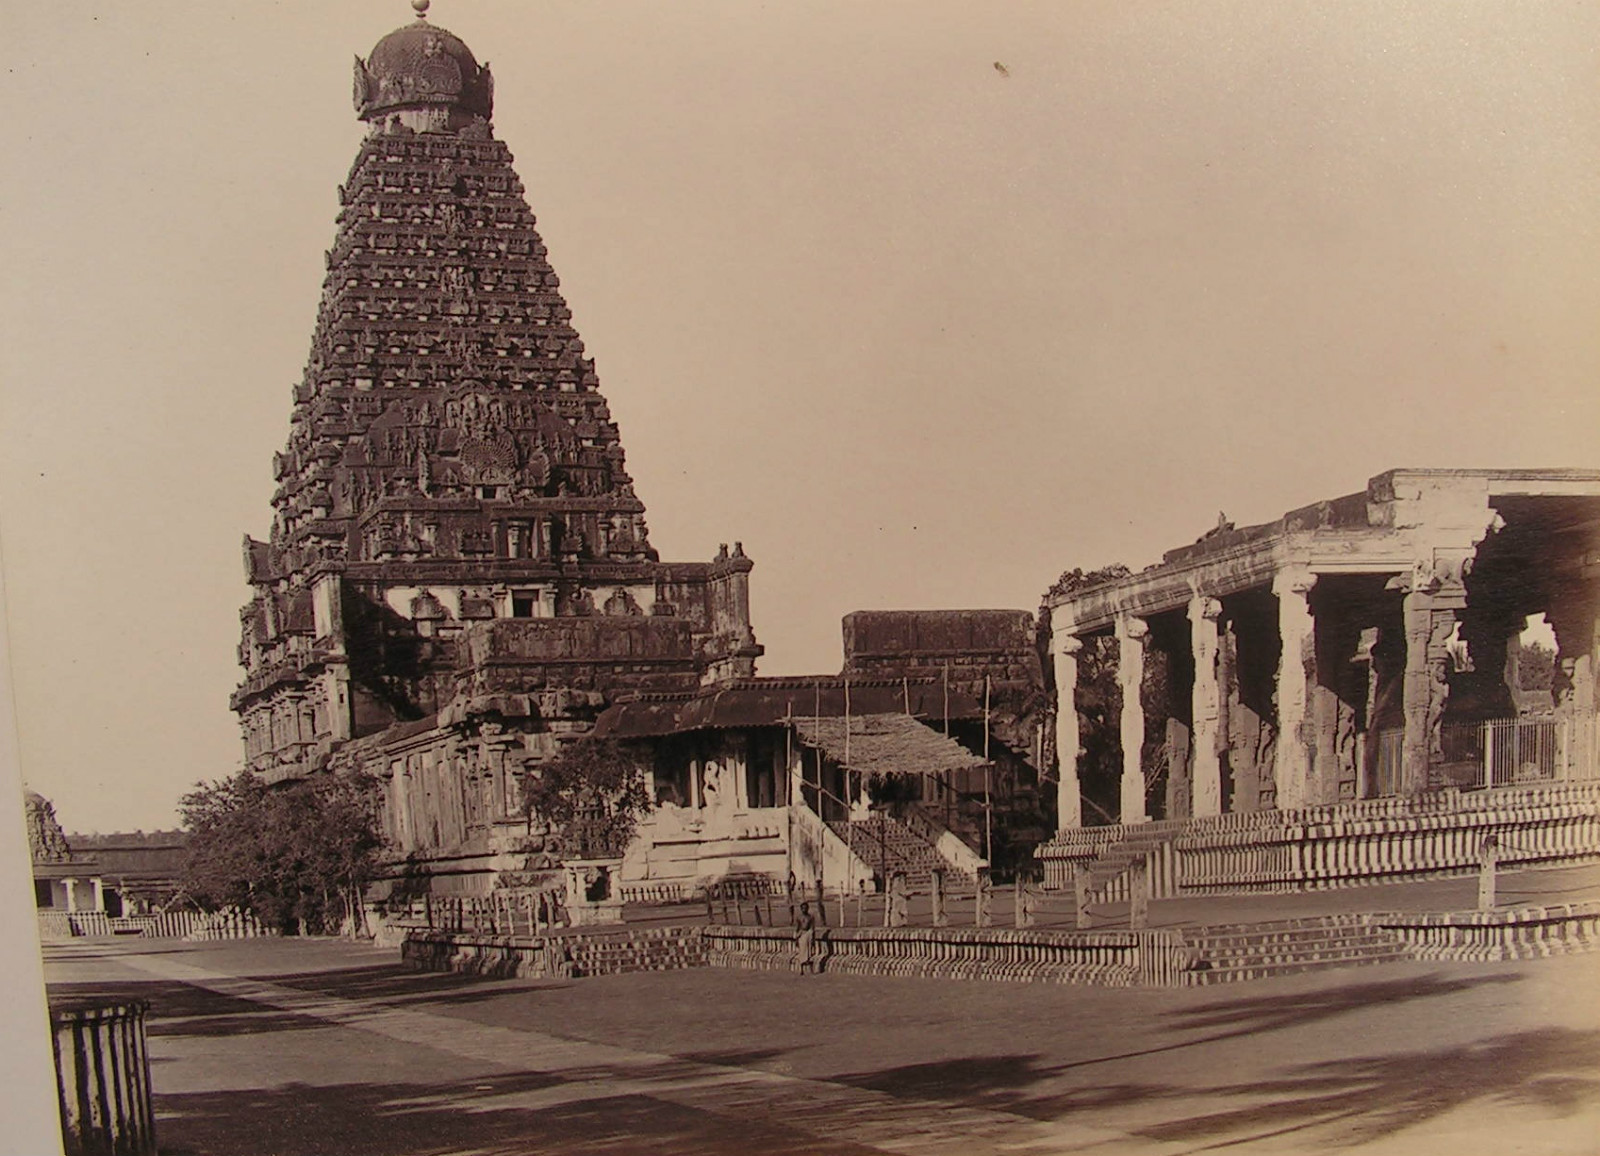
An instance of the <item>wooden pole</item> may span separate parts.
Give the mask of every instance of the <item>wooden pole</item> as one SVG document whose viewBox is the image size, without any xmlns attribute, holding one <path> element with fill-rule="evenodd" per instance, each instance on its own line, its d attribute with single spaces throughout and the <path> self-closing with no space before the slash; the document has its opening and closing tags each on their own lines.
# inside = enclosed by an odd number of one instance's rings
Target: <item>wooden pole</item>
<svg viewBox="0 0 1600 1156">
<path fill-rule="evenodd" d="M 992 768 L 989 761 L 990 755 L 990 679 L 986 674 L 984 684 L 984 730 L 983 751 L 985 763 L 984 771 L 985 845 L 985 857 L 992 864 L 992 811 L 991 782 Z"/>
<path fill-rule="evenodd" d="M 947 659 L 943 667 L 943 733 L 948 738 L 950 717 L 949 704 L 949 663 Z"/>
<path fill-rule="evenodd" d="M 815 758 L 817 773 L 817 806 L 819 819 L 823 822 L 824 828 L 816 869 L 817 873 L 816 879 L 819 920 L 825 921 L 822 904 L 824 867 L 826 854 L 826 800 L 823 784 L 823 762 L 820 746 Z M 814 714 L 817 741 L 820 742 L 820 678 L 815 682 L 815 693 Z"/>
</svg>

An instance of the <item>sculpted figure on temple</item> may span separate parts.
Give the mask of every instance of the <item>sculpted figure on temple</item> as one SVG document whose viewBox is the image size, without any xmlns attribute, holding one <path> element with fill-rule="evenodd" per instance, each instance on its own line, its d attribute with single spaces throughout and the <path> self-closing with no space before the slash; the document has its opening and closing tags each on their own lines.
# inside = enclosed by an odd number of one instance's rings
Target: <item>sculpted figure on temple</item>
<svg viewBox="0 0 1600 1156">
<path fill-rule="evenodd" d="M 52 803 L 36 793 L 28 791 L 25 798 L 27 825 L 32 859 L 36 862 L 62 862 L 70 860 L 72 856 L 71 848 L 55 816 Z"/>
</svg>

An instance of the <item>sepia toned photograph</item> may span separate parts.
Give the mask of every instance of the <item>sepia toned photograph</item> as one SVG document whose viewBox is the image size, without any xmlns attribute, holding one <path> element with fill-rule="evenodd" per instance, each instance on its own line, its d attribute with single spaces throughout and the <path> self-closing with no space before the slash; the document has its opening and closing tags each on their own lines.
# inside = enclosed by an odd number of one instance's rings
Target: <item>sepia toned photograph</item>
<svg viewBox="0 0 1600 1156">
<path fill-rule="evenodd" d="M 1600 7 L 1582 0 L 792 0 L 309 0 L 23 3 L 5 2 L 0 240 L 0 915 L 9 986 L 0 1045 L 0 1156 L 799 1156 L 1592 1155 L 1600 1151 Z"/>
</svg>

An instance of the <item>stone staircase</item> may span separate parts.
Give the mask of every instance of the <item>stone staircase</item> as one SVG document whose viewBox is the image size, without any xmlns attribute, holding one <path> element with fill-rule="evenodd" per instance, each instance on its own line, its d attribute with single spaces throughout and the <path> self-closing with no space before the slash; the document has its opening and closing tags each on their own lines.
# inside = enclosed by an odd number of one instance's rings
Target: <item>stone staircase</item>
<svg viewBox="0 0 1600 1156">
<path fill-rule="evenodd" d="M 1131 866 L 1181 834 L 1184 827 L 1183 821 L 1154 821 L 1126 826 L 1122 838 L 1102 849 L 1089 865 L 1089 898 L 1091 902 L 1107 901 L 1114 897 L 1107 893 L 1111 886 L 1123 877 Z"/>
<path fill-rule="evenodd" d="M 905 873 L 909 888 L 930 887 L 933 869 L 944 870 L 947 889 L 970 887 L 974 882 L 969 874 L 952 865 L 929 842 L 889 815 L 876 811 L 867 819 L 848 821 L 833 820 L 827 824 L 840 839 L 850 845 L 858 858 L 877 872 L 886 867 L 888 876 L 898 871 Z"/>
<path fill-rule="evenodd" d="M 1183 977 L 1183 986 L 1198 986 L 1397 961 L 1414 958 L 1398 935 L 1375 924 L 1366 915 L 1337 915 L 1246 924 L 1224 925 L 1184 930 L 1181 935 L 1192 960 Z"/>
</svg>

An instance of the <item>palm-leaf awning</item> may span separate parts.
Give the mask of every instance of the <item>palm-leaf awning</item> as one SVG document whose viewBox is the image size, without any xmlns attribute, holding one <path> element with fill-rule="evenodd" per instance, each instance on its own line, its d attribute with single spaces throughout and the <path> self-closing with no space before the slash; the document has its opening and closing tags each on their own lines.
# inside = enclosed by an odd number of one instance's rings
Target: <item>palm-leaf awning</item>
<svg viewBox="0 0 1600 1156">
<path fill-rule="evenodd" d="M 957 743 L 906 714 L 874 714 L 843 717 L 806 718 L 793 716 L 788 721 L 801 744 L 821 751 L 825 756 L 852 772 L 870 775 L 938 775 L 985 766 L 984 760 L 968 751 Z M 846 744 L 846 724 L 848 728 L 848 751 Z"/>
</svg>

